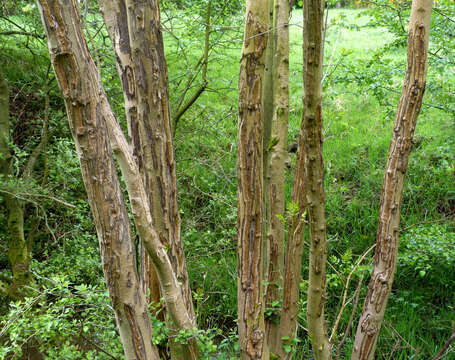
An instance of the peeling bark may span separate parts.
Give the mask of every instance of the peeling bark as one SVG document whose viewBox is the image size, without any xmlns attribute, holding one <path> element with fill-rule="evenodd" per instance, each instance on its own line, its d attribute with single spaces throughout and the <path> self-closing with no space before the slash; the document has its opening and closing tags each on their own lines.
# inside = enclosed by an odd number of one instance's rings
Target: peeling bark
<svg viewBox="0 0 455 360">
<path fill-rule="evenodd" d="M 408 40 L 407 70 L 401 98 L 397 110 L 395 123 L 390 144 L 388 157 L 381 195 L 378 226 L 376 239 L 375 262 L 361 317 L 358 325 L 351 360 L 373 360 L 377 341 L 395 274 L 398 251 L 400 212 L 404 182 L 415 128 L 425 89 L 426 80 L 428 44 L 431 15 L 432 0 L 413 0 L 412 4 Z"/>
<path fill-rule="evenodd" d="M 175 164 L 170 126 L 167 72 L 160 23 L 158 2 L 130 1 L 117 0 L 112 2 L 104 0 L 100 2 L 107 27 L 113 42 L 117 58 L 117 67 L 122 83 L 124 94 L 129 133 L 135 157 L 137 161 L 151 209 L 153 225 L 158 232 L 160 240 L 168 249 L 168 254 L 179 282 L 183 283 L 181 291 L 187 311 L 196 327 L 194 312 L 180 233 L 180 220 L 177 203 Z M 160 301 L 160 290 L 157 276 L 151 260 L 142 246 L 141 251 L 141 269 L 144 282 L 144 290 L 151 292 L 149 301 L 156 303 Z M 192 354 L 198 354 L 196 341 L 192 339 L 187 347 L 171 342 L 171 351 L 174 358 L 191 358 Z M 174 323 L 168 323 L 170 328 L 179 329 Z M 188 346 L 193 349 L 188 351 Z"/>
<path fill-rule="evenodd" d="M 164 52 L 164 47 L 160 21 L 159 1 L 126 0 L 126 9 L 132 58 L 132 65 L 137 92 L 137 115 L 136 122 L 131 125 L 134 150 L 134 155 L 137 157 L 145 188 L 148 194 L 153 223 L 161 241 L 168 250 L 168 255 L 177 278 L 178 282 L 182 284 L 180 288 L 187 312 L 190 317 L 194 328 L 196 324 L 184 253 L 181 241 L 180 226 L 180 218 L 177 200 L 177 187 L 175 163 L 171 129 L 167 69 Z M 191 339 L 187 345 L 171 344 L 171 353 L 173 359 L 190 359 L 198 357 L 198 347 L 195 339 Z M 176 324 L 170 324 L 172 329 L 181 330 Z"/>
<path fill-rule="evenodd" d="M 304 52 L 305 56 L 304 63 L 304 109 L 302 127 L 304 145 L 305 187 L 307 206 L 310 250 L 307 316 L 309 337 L 312 345 L 314 359 L 323 360 L 331 358 L 331 348 L 324 322 L 324 309 L 326 285 L 326 266 L 327 256 L 326 227 L 324 193 L 324 178 L 322 125 L 323 125 L 321 102 L 322 98 L 323 43 L 323 0 L 309 0 L 304 2 Z"/>
<path fill-rule="evenodd" d="M 273 22 L 273 39 L 274 49 L 272 71 L 273 86 L 272 97 L 273 101 L 271 131 L 271 139 L 268 150 L 270 171 L 269 169 L 270 180 L 267 184 L 270 204 L 269 208 L 267 237 L 269 253 L 269 261 L 267 265 L 267 279 L 266 304 L 276 302 L 280 303 L 282 299 L 285 273 L 284 259 L 285 225 L 280 218 L 284 216 L 285 208 L 285 195 L 284 191 L 285 173 L 285 166 L 288 129 L 289 109 L 289 29 L 290 5 L 289 0 L 275 0 L 273 4 L 274 11 Z M 283 355 L 282 343 L 280 329 L 280 313 L 276 319 L 266 322 L 268 343 L 271 353 Z"/>
<path fill-rule="evenodd" d="M 179 328 L 190 331 L 194 328 L 192 322 L 186 311 L 180 289 L 165 247 L 161 242 L 154 228 L 143 183 L 135 160 L 108 103 L 99 74 L 87 47 L 83 34 L 75 1 L 61 0 L 40 0 L 40 10 L 48 38 L 49 51 L 59 85 L 64 97 L 71 129 L 76 145 L 86 188 L 100 243 L 105 276 L 125 352 L 126 359 L 159 359 L 158 353 L 152 343 L 152 331 L 148 315 L 146 300 L 142 290 L 136 268 L 135 254 L 130 230 L 129 219 L 124 202 L 113 157 L 114 152 L 125 180 L 134 218 L 138 232 L 150 255 L 158 274 L 169 314 Z"/>
<path fill-rule="evenodd" d="M 262 235 L 263 205 L 263 106 L 262 100 L 264 76 L 265 50 L 267 46 L 268 34 L 269 13 L 266 0 L 257 1 L 249 0 L 246 6 L 246 19 L 244 40 L 240 65 L 239 86 L 238 180 L 238 216 L 237 220 L 238 236 L 238 325 L 241 359 L 269 359 L 265 335 L 263 283 L 263 239 Z"/>
<path fill-rule="evenodd" d="M 125 113 L 128 126 L 128 136 L 136 154 L 140 151 L 141 144 L 137 129 L 137 88 L 135 83 L 128 25 L 126 14 L 126 4 L 124 0 L 109 1 L 105 0 L 99 0 L 99 4 L 108 33 L 111 40 L 116 57 L 116 64 L 123 90 L 125 109 Z M 152 304 L 156 304 L 160 302 L 161 295 L 157 276 L 155 271 L 145 250 L 141 244 L 140 248 L 141 278 L 144 292 L 148 297 L 148 302 Z M 145 176 L 144 166 L 142 166 L 141 171 L 144 180 Z M 161 310 L 160 316 L 164 315 L 164 310 Z M 147 189 L 147 193 L 150 194 L 150 189 Z"/>
</svg>

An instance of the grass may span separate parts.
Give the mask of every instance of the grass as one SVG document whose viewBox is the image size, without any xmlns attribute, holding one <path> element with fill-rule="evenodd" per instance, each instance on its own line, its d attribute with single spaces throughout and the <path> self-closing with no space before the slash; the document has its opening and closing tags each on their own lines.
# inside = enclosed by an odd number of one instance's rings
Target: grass
<svg viewBox="0 0 455 360">
<path fill-rule="evenodd" d="M 324 153 L 326 169 L 326 197 L 329 238 L 329 256 L 339 259 L 350 248 L 355 257 L 375 242 L 379 197 L 393 123 L 405 70 L 406 48 L 394 49 L 382 57 L 378 66 L 367 66 L 373 55 L 394 38 L 385 29 L 364 27 L 360 31 L 353 27 L 367 25 L 368 19 L 360 10 L 333 9 L 329 13 L 329 27 L 325 52 L 327 77 L 324 84 Z M 241 43 L 240 33 L 231 36 L 229 49 L 217 51 L 218 59 L 209 65 L 209 86 L 214 90 L 204 94 L 181 125 L 176 138 L 181 197 L 181 203 L 185 209 L 184 222 L 190 273 L 195 288 L 200 288 L 204 296 L 200 317 L 211 326 L 234 326 L 236 297 L 235 262 L 235 228 L 236 90 Z M 402 211 L 402 223 L 404 227 L 426 220 L 434 220 L 454 213 L 440 210 L 453 205 L 444 204 L 453 189 L 453 119 L 441 110 L 424 106 L 416 130 L 416 145 L 410 161 Z M 433 287 L 422 289 L 407 283 L 407 279 L 399 278 L 395 285 L 386 316 L 386 325 L 382 330 L 378 353 L 385 359 L 395 347 L 393 359 L 427 359 L 439 349 L 450 334 L 450 321 L 455 319 L 450 309 L 454 304 L 453 292 L 447 292 L 447 304 L 441 307 L 431 305 Z M 290 30 L 290 108 L 289 143 L 297 139 L 302 113 L 302 16 L 300 11 L 293 11 Z M 328 319 L 333 321 L 342 288 L 329 285 Z M 304 340 L 298 353 L 305 358 L 310 356 L 309 344 Z M 375 76 L 380 80 L 389 91 L 377 91 Z M 288 198 L 292 182 L 292 173 L 288 172 Z M 435 165 L 435 157 L 445 164 L 442 168 Z M 432 95 L 428 94 L 423 101 L 432 104 Z M 348 340 L 345 351 L 349 352 L 351 345 Z M 349 310 L 341 326 L 346 325 Z M 336 275 L 329 267 L 329 277 Z"/>
</svg>

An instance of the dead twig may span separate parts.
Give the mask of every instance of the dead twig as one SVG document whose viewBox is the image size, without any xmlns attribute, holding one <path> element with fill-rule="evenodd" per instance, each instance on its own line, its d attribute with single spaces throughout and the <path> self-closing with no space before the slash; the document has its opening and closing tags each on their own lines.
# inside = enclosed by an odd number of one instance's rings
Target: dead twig
<svg viewBox="0 0 455 360">
<path fill-rule="evenodd" d="M 364 276 L 362 275 L 358 283 L 355 293 L 355 297 L 353 305 L 353 308 L 344 334 L 342 340 L 338 343 L 336 351 L 336 360 L 339 360 L 341 355 L 341 350 L 344 344 L 351 329 L 353 321 L 354 318 L 356 313 L 359 301 L 361 287 L 363 280 Z"/>
<path fill-rule="evenodd" d="M 434 360 L 439 360 L 443 358 L 444 354 L 450 345 L 451 343 L 455 338 L 455 330 L 452 334 L 441 349 L 438 353 L 433 359 Z"/>
</svg>

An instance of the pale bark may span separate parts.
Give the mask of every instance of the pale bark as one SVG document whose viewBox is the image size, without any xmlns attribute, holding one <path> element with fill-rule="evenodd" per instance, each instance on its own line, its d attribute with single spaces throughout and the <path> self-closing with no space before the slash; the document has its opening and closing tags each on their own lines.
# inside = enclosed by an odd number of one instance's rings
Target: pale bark
<svg viewBox="0 0 455 360">
<path fill-rule="evenodd" d="M 274 0 L 273 33 L 274 55 L 272 68 L 273 90 L 273 101 L 271 135 L 268 152 L 269 160 L 269 167 L 268 195 L 269 202 L 268 229 L 267 235 L 268 239 L 269 259 L 267 266 L 267 281 L 266 304 L 282 301 L 284 281 L 284 257 L 285 225 L 283 220 L 285 209 L 285 195 L 284 191 L 286 150 L 287 144 L 289 109 L 289 30 L 288 25 L 290 14 L 290 5 L 288 0 Z M 277 355 L 282 353 L 282 336 L 280 332 L 280 313 L 277 318 L 266 323 L 268 341 L 270 352 Z"/>
<path fill-rule="evenodd" d="M 307 316 L 309 337 L 312 345 L 314 358 L 318 360 L 331 359 L 331 349 L 324 322 L 324 309 L 326 285 L 326 269 L 327 253 L 325 207 L 324 196 L 324 180 L 322 124 L 323 123 L 321 106 L 322 94 L 323 44 L 323 0 L 309 0 L 304 2 L 304 52 L 305 56 L 304 63 L 304 110 L 302 127 L 303 127 L 305 166 L 305 188 L 307 200 L 307 208 L 310 250 Z"/>
<path fill-rule="evenodd" d="M 177 187 L 175 163 L 171 129 L 167 69 L 160 20 L 159 1 L 126 0 L 126 8 L 135 82 L 137 90 L 137 124 L 132 124 L 132 131 L 134 150 L 149 198 L 149 204 L 152 215 L 152 220 L 161 241 L 168 250 L 168 256 L 178 280 L 187 312 L 191 319 L 194 328 L 196 325 L 192 297 L 181 239 L 180 228 L 180 217 L 177 202 Z M 173 358 L 188 359 L 197 354 L 197 345 L 195 339 L 191 339 L 188 346 L 178 346 L 174 343 L 171 349 Z M 180 329 L 176 324 L 170 324 L 175 328 Z"/>
<path fill-rule="evenodd" d="M 137 272 L 129 219 L 122 195 L 107 131 L 107 118 L 112 116 L 106 99 L 96 67 L 89 53 L 82 29 L 75 1 L 40 0 L 39 5 L 44 27 L 46 31 L 51 59 L 58 82 L 64 98 L 71 130 L 75 141 L 83 177 L 99 240 L 105 278 L 115 313 L 124 350 L 127 359 L 159 359 L 158 354 L 152 343 L 152 330 L 148 315 L 146 300 L 141 289 Z"/>
<path fill-rule="evenodd" d="M 152 330 L 148 317 L 147 304 L 141 289 L 137 272 L 128 214 L 124 203 L 108 137 L 106 119 L 110 116 L 108 106 L 94 62 L 89 53 L 81 28 L 77 6 L 73 1 L 69 2 L 40 0 L 39 4 L 43 22 L 48 38 L 49 49 L 54 70 L 65 101 L 71 130 L 75 141 L 88 198 L 97 230 L 101 250 L 104 274 L 115 313 L 118 326 L 125 353 L 126 359 L 159 359 L 158 354 L 152 343 Z"/>
<path fill-rule="evenodd" d="M 10 284 L 4 284 L 7 290 L 7 294 L 13 298 L 21 298 L 24 294 L 23 286 L 30 283 L 31 277 L 29 269 L 30 265 L 30 255 L 24 235 L 24 222 L 23 205 L 12 193 L 6 192 L 2 194 L 6 206 L 8 230 L 8 259 L 10 263 L 12 272 L 12 280 Z M 6 179 L 12 175 L 12 161 L 11 150 L 9 144 L 10 140 L 9 111 L 9 87 L 0 70 L 0 174 Z"/>
<path fill-rule="evenodd" d="M 262 235 L 263 209 L 263 104 L 262 99 L 264 76 L 265 50 L 267 46 L 269 18 L 269 13 L 266 0 L 248 0 L 246 6 L 246 20 L 244 40 L 240 65 L 239 86 L 238 180 L 238 216 L 237 220 L 238 236 L 238 322 L 239 340 L 241 359 L 269 359 L 265 333 L 264 314 L 263 277 L 263 239 Z"/>
<path fill-rule="evenodd" d="M 123 90 L 125 112 L 128 128 L 128 134 L 135 153 L 139 153 L 141 146 L 140 139 L 137 133 L 138 126 L 137 111 L 137 94 L 138 90 L 134 79 L 133 62 L 131 52 L 130 40 L 126 12 L 126 5 L 125 0 L 117 0 L 113 1 L 99 0 L 100 9 L 103 15 L 104 21 L 116 55 L 116 63 Z M 141 242 L 140 248 L 141 278 L 144 292 L 146 293 L 149 303 L 156 304 L 160 302 L 161 295 L 157 275 Z M 144 165 L 140 169 L 144 180 L 145 178 Z M 160 310 L 160 317 L 164 314 L 164 310 Z M 150 194 L 150 189 L 147 189 L 147 193 Z"/>
<path fill-rule="evenodd" d="M 414 132 L 424 93 L 426 81 L 428 44 L 431 15 L 432 0 L 413 0 L 409 25 L 407 67 L 406 76 L 400 101 L 397 110 L 395 123 L 390 144 L 388 157 L 381 195 L 378 226 L 376 239 L 375 262 L 361 317 L 358 325 L 351 360 L 370 360 L 374 359 L 375 350 L 387 303 L 391 290 L 396 268 L 399 238 L 400 212 L 404 182 Z"/>
<path fill-rule="evenodd" d="M 186 310 L 184 299 L 165 246 L 161 241 L 153 225 L 148 200 L 138 167 L 119 125 L 108 103 L 97 69 L 89 52 L 83 35 L 75 1 L 59 0 L 40 0 L 40 9 L 48 37 L 48 42 L 55 73 L 64 96 L 71 128 L 76 144 L 89 201 L 95 221 L 102 251 L 105 274 L 113 303 L 127 359 L 158 359 L 158 354 L 151 341 L 151 331 L 146 302 L 136 270 L 136 265 L 128 218 L 112 156 L 114 151 L 125 181 L 137 230 L 157 271 L 169 315 L 178 328 L 193 334 L 193 320 Z"/>
<path fill-rule="evenodd" d="M 170 127 L 167 73 L 160 23 L 158 2 L 119 1 L 101 1 L 103 14 L 117 55 L 117 66 L 123 86 L 128 126 L 132 144 L 149 201 L 154 226 L 157 230 L 161 241 L 168 249 L 168 255 L 179 280 L 182 284 L 182 291 L 188 312 L 193 319 L 193 326 L 196 326 L 183 250 L 180 237 L 180 219 L 177 204 L 175 165 Z M 150 302 L 159 302 L 160 294 L 157 276 L 150 260 L 143 247 L 141 249 L 141 268 L 145 291 L 150 291 Z M 185 354 L 187 346 L 172 345 L 173 358 L 186 358 L 197 351 L 196 343 L 193 338 L 190 342 L 193 350 Z M 170 327 L 175 328 L 177 325 L 170 323 Z"/>
</svg>

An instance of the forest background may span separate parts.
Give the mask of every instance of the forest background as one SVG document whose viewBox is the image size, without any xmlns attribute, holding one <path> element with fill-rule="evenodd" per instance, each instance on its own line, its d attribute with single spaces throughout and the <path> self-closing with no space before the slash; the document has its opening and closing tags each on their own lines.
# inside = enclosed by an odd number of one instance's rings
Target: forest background
<svg viewBox="0 0 455 360">
<path fill-rule="evenodd" d="M 122 358 L 123 351 L 117 335 L 102 272 L 98 245 L 62 100 L 51 67 L 43 30 L 35 4 L 25 1 L 1 1 L 0 6 L 0 66 L 10 89 L 10 145 L 14 159 L 13 176 L 0 178 L 0 196 L 13 196 L 23 204 L 26 240 L 32 252 L 30 296 L 20 302 L 2 295 L 0 310 L 0 359 L 19 358 L 29 347 L 38 349 L 49 359 L 96 359 Z M 162 6 L 162 18 L 169 75 L 171 104 L 180 109 L 207 82 L 196 101 L 178 118 L 174 138 L 183 240 L 204 356 L 228 359 L 237 357 L 236 319 L 237 299 L 236 247 L 237 187 L 236 160 L 238 63 L 242 43 L 244 10 L 242 2 L 215 2 L 207 72 L 204 80 L 200 58 L 204 56 L 206 1 L 165 2 Z M 326 311 L 328 323 L 333 324 L 339 311 L 348 275 L 354 270 L 348 293 L 353 297 L 358 281 L 371 271 L 371 253 L 357 266 L 358 260 L 374 244 L 380 191 L 395 112 L 406 67 L 407 22 L 411 3 L 382 1 L 367 3 L 329 3 L 325 51 L 323 92 L 325 179 L 329 256 Z M 433 13 L 427 86 L 415 137 L 404 191 L 401 240 L 397 274 L 378 346 L 378 357 L 386 359 L 429 359 L 435 355 L 454 331 L 455 281 L 455 239 L 453 219 L 455 210 L 454 163 L 455 120 L 454 93 L 455 5 L 449 1 L 438 1 Z M 92 53 L 102 73 L 104 85 L 120 123 L 125 126 L 122 94 L 108 37 L 95 2 L 86 1 L 80 4 Z M 295 160 L 292 144 L 296 142 L 302 116 L 302 12 L 295 8 L 290 21 L 290 105 L 288 177 L 285 190 L 289 201 Z M 299 339 L 290 350 L 299 358 L 311 357 L 310 344 L 306 337 L 305 295 L 299 305 Z M 0 217 L 0 279 L 9 277 L 7 218 L 3 205 Z M 153 317 L 156 344 L 167 341 L 167 328 L 158 317 Z M 351 301 L 341 319 L 340 329 L 346 328 L 352 309 Z M 272 317 L 278 304 L 268 304 L 267 314 Z M 302 274 L 309 272 L 307 262 L 303 261 Z M 300 285 L 303 294 L 307 285 L 304 280 Z M 349 353 L 351 344 L 348 338 L 345 351 Z M 454 356 L 450 346 L 447 357 Z M 359 297 L 366 296 L 363 287 Z"/>
</svg>

